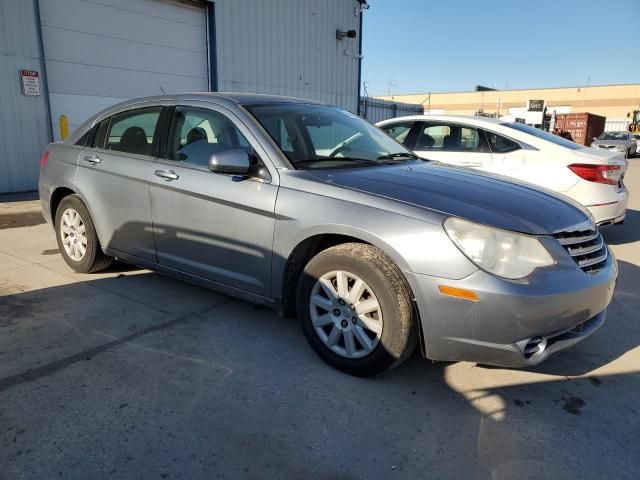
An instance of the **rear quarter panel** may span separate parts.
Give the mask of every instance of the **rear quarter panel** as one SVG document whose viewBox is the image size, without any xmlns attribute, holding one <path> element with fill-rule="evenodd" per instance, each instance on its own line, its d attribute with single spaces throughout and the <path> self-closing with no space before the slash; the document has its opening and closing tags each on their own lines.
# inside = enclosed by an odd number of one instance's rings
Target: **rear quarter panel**
<svg viewBox="0 0 640 480">
<path fill-rule="evenodd" d="M 47 148 L 49 155 L 45 167 L 40 171 L 39 186 L 39 195 L 43 214 L 48 223 L 53 224 L 54 220 L 51 210 L 51 200 L 53 192 L 60 187 L 74 190 L 74 184 L 78 160 L 83 148 L 73 145 L 68 145 L 61 143 L 52 143 Z"/>
</svg>

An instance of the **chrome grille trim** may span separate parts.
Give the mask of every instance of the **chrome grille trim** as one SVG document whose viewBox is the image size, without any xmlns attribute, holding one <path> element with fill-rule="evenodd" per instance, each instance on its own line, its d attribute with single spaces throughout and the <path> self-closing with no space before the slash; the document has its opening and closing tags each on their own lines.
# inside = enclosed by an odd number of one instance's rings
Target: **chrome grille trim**
<svg viewBox="0 0 640 480">
<path fill-rule="evenodd" d="M 571 256 L 582 255 L 586 255 L 597 251 L 603 248 L 603 240 L 600 236 L 599 241 L 596 245 L 590 246 L 577 247 L 576 249 L 571 248 L 572 244 L 568 244 L 566 247 Z"/>
<path fill-rule="evenodd" d="M 563 246 L 576 244 L 588 242 L 598 238 L 599 234 L 597 231 L 594 234 L 577 237 L 573 237 L 571 236 L 567 237 L 563 237 L 555 236 Z"/>
<path fill-rule="evenodd" d="M 608 250 L 601 235 L 595 227 L 590 227 L 585 228 L 578 230 L 571 228 L 566 231 L 557 232 L 553 235 L 576 263 L 585 273 L 594 273 L 600 270 L 608 258 Z"/>
<path fill-rule="evenodd" d="M 582 268 L 588 267 L 595 264 L 600 263 L 606 260 L 607 256 L 606 250 L 605 248 L 605 253 L 601 256 L 590 259 L 584 260 L 580 260 L 578 261 L 578 265 Z"/>
</svg>

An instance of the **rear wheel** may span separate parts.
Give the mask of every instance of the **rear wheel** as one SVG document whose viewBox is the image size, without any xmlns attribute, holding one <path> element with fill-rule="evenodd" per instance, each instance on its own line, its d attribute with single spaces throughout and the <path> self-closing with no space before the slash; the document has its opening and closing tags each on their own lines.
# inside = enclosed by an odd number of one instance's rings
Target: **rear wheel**
<svg viewBox="0 0 640 480">
<path fill-rule="evenodd" d="M 66 263 L 75 271 L 79 273 L 88 273 L 97 272 L 105 269 L 111 264 L 112 259 L 102 253 L 92 220 L 83 202 L 75 195 L 71 195 L 64 198 L 60 203 L 56 212 L 55 228 L 59 249 Z"/>
<path fill-rule="evenodd" d="M 337 369 L 356 376 L 370 376 L 382 373 L 402 363 L 413 351 L 417 342 L 417 323 L 414 312 L 412 298 L 406 281 L 393 261 L 377 248 L 366 244 L 350 243 L 330 248 L 320 253 L 307 264 L 299 281 L 297 301 L 298 313 L 306 337 L 313 348 L 323 360 Z"/>
</svg>

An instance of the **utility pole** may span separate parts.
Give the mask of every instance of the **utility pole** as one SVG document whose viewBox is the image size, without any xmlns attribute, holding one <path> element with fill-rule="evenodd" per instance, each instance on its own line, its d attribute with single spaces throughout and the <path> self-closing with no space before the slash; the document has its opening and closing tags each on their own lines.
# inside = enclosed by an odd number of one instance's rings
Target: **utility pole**
<svg viewBox="0 0 640 480">
<path fill-rule="evenodd" d="M 388 89 L 388 96 L 391 96 L 391 88 L 397 86 L 397 82 L 395 79 L 389 78 L 387 83 Z"/>
<path fill-rule="evenodd" d="M 363 118 L 367 119 L 367 96 L 368 98 L 367 82 L 363 80 L 362 84 L 363 88 L 363 112 L 361 112 L 363 116 Z"/>
</svg>

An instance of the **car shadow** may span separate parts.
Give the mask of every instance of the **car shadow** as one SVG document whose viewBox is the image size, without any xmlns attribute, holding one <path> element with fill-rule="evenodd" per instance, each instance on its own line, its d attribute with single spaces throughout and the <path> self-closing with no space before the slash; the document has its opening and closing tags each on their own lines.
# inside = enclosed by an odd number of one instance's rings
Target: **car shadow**
<svg viewBox="0 0 640 480">
<path fill-rule="evenodd" d="M 612 245 L 622 245 L 636 242 L 640 240 L 640 211 L 628 209 L 626 213 L 626 217 L 624 223 L 603 228 L 600 230 L 606 243 Z"/>
</svg>

